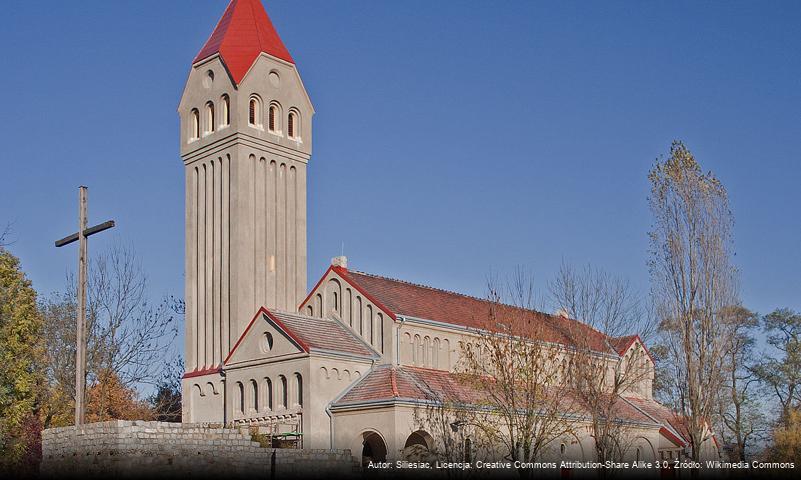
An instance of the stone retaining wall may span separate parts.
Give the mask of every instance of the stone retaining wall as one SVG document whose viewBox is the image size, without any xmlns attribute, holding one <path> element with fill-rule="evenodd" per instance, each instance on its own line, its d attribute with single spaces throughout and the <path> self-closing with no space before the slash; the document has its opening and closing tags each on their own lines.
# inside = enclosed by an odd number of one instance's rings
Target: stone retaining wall
<svg viewBox="0 0 801 480">
<path fill-rule="evenodd" d="M 64 427 L 44 430 L 42 437 L 43 456 L 40 471 L 43 477 L 84 476 L 115 476 L 119 477 L 162 476 L 199 477 L 224 475 L 241 477 L 282 478 L 297 476 L 315 477 L 350 475 L 357 471 L 357 464 L 349 450 L 309 450 L 265 448 L 253 440 L 247 431 L 210 424 L 186 424 L 140 421 L 111 421 L 84 425 L 80 427 Z"/>
</svg>

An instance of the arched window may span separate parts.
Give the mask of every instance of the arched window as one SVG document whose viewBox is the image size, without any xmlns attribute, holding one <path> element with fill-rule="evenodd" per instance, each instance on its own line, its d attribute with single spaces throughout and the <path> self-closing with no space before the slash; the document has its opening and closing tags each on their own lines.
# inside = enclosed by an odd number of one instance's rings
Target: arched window
<svg viewBox="0 0 801 480">
<path fill-rule="evenodd" d="M 206 115 L 206 133 L 213 133 L 215 130 L 215 118 L 214 105 L 212 102 L 208 102 L 205 109 Z"/>
<path fill-rule="evenodd" d="M 256 380 L 250 380 L 251 398 L 251 407 L 253 411 L 259 411 L 259 403 L 258 386 Z"/>
<path fill-rule="evenodd" d="M 238 413 L 243 414 L 245 410 L 245 397 L 244 386 L 241 382 L 237 382 L 236 387 L 237 385 L 237 394 L 238 398 L 237 399 Z"/>
<path fill-rule="evenodd" d="M 268 116 L 268 128 L 270 132 L 281 134 L 281 110 L 280 106 L 276 103 L 271 103 L 269 107 Z"/>
<path fill-rule="evenodd" d="M 288 405 L 288 384 L 287 380 L 285 376 L 281 375 L 279 378 L 280 386 L 280 407 L 286 409 Z"/>
<path fill-rule="evenodd" d="M 359 335 L 363 335 L 364 331 L 364 316 L 362 299 L 359 295 L 356 298 L 357 320 L 358 322 L 358 331 Z"/>
<path fill-rule="evenodd" d="M 260 100 L 256 96 L 251 96 L 249 103 L 249 114 L 248 121 L 249 125 L 256 127 L 261 126 L 261 104 Z"/>
<path fill-rule="evenodd" d="M 265 378 L 265 398 L 267 410 L 270 411 L 273 409 L 273 392 L 272 383 L 270 378 Z"/>
<path fill-rule="evenodd" d="M 190 134 L 190 139 L 198 139 L 200 136 L 200 122 L 199 111 L 196 109 L 192 109 L 190 116 L 191 127 Z"/>
<path fill-rule="evenodd" d="M 221 120 L 221 125 L 226 126 L 230 125 L 230 99 L 228 95 L 223 95 L 221 98 L 221 107 L 222 111 Z"/>
<path fill-rule="evenodd" d="M 287 132 L 289 138 L 300 138 L 299 132 L 298 117 L 297 111 L 291 110 L 288 115 Z"/>
<path fill-rule="evenodd" d="M 295 383 L 294 388 L 295 386 L 294 399 L 294 404 L 298 406 L 303 406 L 303 393 L 302 378 L 299 373 L 295 373 L 294 377 Z"/>
</svg>

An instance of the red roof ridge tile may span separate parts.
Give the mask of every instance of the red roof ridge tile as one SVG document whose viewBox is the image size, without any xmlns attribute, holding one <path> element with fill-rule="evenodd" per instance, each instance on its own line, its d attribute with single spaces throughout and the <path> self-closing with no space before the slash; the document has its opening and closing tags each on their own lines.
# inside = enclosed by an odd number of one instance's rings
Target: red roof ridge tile
<svg viewBox="0 0 801 480">
<path fill-rule="evenodd" d="M 397 386 L 396 370 L 395 367 L 391 367 L 390 371 L 390 375 L 392 392 L 394 397 L 399 397 L 399 392 Z"/>
<path fill-rule="evenodd" d="M 446 370 L 417 366 L 407 365 L 400 367 L 405 370 L 416 370 L 441 374 L 447 375 L 448 374 L 457 374 L 460 372 L 453 372 Z"/>
</svg>

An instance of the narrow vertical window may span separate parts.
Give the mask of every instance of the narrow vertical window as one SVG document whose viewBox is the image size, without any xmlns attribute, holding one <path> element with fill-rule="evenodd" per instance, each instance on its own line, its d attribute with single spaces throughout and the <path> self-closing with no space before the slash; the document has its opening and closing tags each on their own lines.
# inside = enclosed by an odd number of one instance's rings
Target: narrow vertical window
<svg viewBox="0 0 801 480">
<path fill-rule="evenodd" d="M 251 380 L 251 406 L 253 410 L 258 412 L 259 408 L 258 387 L 256 380 Z"/>
<path fill-rule="evenodd" d="M 211 101 L 206 104 L 206 133 L 213 133 L 215 130 L 215 124 L 214 105 Z"/>
<path fill-rule="evenodd" d="M 280 380 L 280 406 L 285 409 L 287 408 L 288 404 L 288 383 L 286 377 L 282 375 L 279 380 Z"/>
<path fill-rule="evenodd" d="M 191 120 L 190 118 L 191 126 L 191 139 L 196 139 L 200 137 L 200 120 L 199 113 L 197 109 L 193 109 L 191 112 Z"/>
<path fill-rule="evenodd" d="M 245 397 L 244 386 L 241 382 L 237 382 L 238 406 L 239 413 L 243 414 L 245 410 Z"/>
<path fill-rule="evenodd" d="M 230 99 L 228 95 L 223 95 L 221 98 L 222 117 L 222 121 L 221 125 L 226 126 L 230 125 Z"/>
<path fill-rule="evenodd" d="M 251 126 L 259 127 L 261 124 L 261 105 L 259 99 L 255 97 L 251 97 L 249 103 L 249 117 L 248 121 Z"/>
<path fill-rule="evenodd" d="M 272 383 L 270 378 L 265 378 L 265 397 L 266 407 L 268 411 L 273 411 L 273 392 Z"/>
<path fill-rule="evenodd" d="M 274 105 L 270 105 L 269 111 L 268 126 L 268 127 L 271 132 L 276 132 L 276 127 L 277 107 Z"/>
<path fill-rule="evenodd" d="M 287 131 L 289 138 L 296 138 L 296 125 L 295 127 L 296 119 L 296 115 L 294 111 L 290 111 L 288 118 Z"/>
<path fill-rule="evenodd" d="M 295 405 L 302 406 L 303 404 L 303 390 L 302 377 L 298 372 L 295 375 Z"/>
</svg>

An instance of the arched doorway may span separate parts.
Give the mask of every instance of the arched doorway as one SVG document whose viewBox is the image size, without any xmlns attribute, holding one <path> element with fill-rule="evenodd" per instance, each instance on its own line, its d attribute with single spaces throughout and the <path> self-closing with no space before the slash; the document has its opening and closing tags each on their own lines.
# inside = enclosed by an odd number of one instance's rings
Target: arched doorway
<svg viewBox="0 0 801 480">
<path fill-rule="evenodd" d="M 365 467 L 371 462 L 386 462 L 387 448 L 385 443 L 381 436 L 375 432 L 366 432 L 363 434 L 362 451 L 362 466 Z"/>
<path fill-rule="evenodd" d="M 409 461 L 426 461 L 430 460 L 431 454 L 431 450 L 433 446 L 433 438 L 425 431 L 419 430 L 410 434 L 405 443 L 402 453 L 403 458 Z"/>
</svg>

